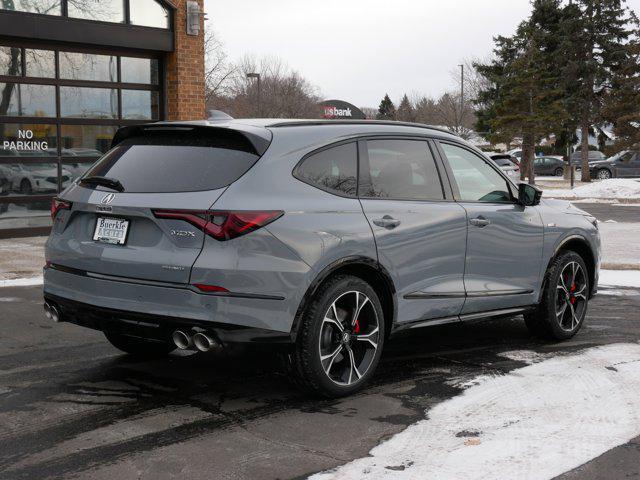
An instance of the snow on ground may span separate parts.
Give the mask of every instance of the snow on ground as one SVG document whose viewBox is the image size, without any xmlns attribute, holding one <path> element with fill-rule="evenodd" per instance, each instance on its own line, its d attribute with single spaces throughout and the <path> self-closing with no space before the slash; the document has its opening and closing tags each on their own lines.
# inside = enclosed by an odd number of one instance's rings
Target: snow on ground
<svg viewBox="0 0 640 480">
<path fill-rule="evenodd" d="M 640 269 L 640 223 L 618 223 L 600 222 L 599 226 L 602 242 L 602 248 L 601 252 L 603 268 L 611 269 L 622 268 L 633 268 Z"/>
<path fill-rule="evenodd" d="M 428 418 L 415 424 L 373 449 L 368 456 L 333 470 L 312 476 L 312 480 L 367 479 L 383 479 L 422 480 L 426 478 L 443 479 L 549 479 L 583 464 L 607 451 L 632 439 L 640 433 L 640 344 L 613 344 L 586 350 L 577 354 L 546 359 L 504 375 L 482 376 L 460 395 L 438 405 L 427 412 Z"/>
<path fill-rule="evenodd" d="M 610 199 L 620 198 L 640 200 L 640 181 L 629 179 L 609 179 L 582 185 L 573 189 L 564 189 L 546 188 L 544 191 L 544 196 L 549 198 Z"/>
<path fill-rule="evenodd" d="M 600 287 L 614 287 L 640 288 L 640 270 L 601 270 L 600 273 L 598 285 Z"/>
<path fill-rule="evenodd" d="M 0 280 L 0 288 L 3 287 L 31 286 L 39 285 L 43 285 L 43 279 L 42 275 L 37 277 L 23 278 L 8 279 L 4 280 Z"/>
</svg>

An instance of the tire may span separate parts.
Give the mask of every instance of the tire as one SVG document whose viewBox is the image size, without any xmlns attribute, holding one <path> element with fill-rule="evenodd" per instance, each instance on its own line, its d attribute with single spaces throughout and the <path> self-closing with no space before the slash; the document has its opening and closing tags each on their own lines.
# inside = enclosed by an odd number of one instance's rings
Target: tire
<svg viewBox="0 0 640 480">
<path fill-rule="evenodd" d="M 608 169 L 601 169 L 597 171 L 596 176 L 597 179 L 603 180 L 612 178 L 612 174 L 611 173 Z"/>
<path fill-rule="evenodd" d="M 573 251 L 563 251 L 553 260 L 546 273 L 541 301 L 534 311 L 525 313 L 524 317 L 526 325 L 532 334 L 538 337 L 549 340 L 566 340 L 573 337 L 581 328 L 587 313 L 590 285 L 588 271 L 582 257 Z"/>
<path fill-rule="evenodd" d="M 160 341 L 148 340 L 142 338 L 124 335 L 118 333 L 105 331 L 104 334 L 108 341 L 116 348 L 128 354 L 143 357 L 155 358 L 165 356 L 177 348 L 173 343 Z"/>
<path fill-rule="evenodd" d="M 29 195 L 33 192 L 32 187 L 30 181 L 26 179 L 23 179 L 20 184 L 19 193 L 25 195 Z"/>
<path fill-rule="evenodd" d="M 554 176 L 560 177 L 564 175 L 564 171 L 563 168 L 557 168 L 554 173 L 556 175 Z"/>
<path fill-rule="evenodd" d="M 385 320 L 379 298 L 371 286 L 360 278 L 346 275 L 337 275 L 324 282 L 314 295 L 302 316 L 295 349 L 289 358 L 291 370 L 299 386 L 316 395 L 333 398 L 350 395 L 363 388 L 373 375 L 379 362 L 384 344 Z M 359 311 L 354 323 L 353 314 Z M 356 311 L 356 301 L 361 307 Z"/>
</svg>

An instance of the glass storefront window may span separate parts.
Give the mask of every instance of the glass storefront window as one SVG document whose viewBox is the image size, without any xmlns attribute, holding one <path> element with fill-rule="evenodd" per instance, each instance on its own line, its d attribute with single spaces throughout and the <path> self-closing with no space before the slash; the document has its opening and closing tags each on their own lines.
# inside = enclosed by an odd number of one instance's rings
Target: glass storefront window
<svg viewBox="0 0 640 480">
<path fill-rule="evenodd" d="M 22 229 L 42 227 L 48 227 L 51 225 L 50 206 L 50 201 L 37 201 L 39 202 L 15 203 L 0 203 L 0 230 L 13 229 Z M 3 166 L 4 165 L 0 165 L 0 170 Z"/>
<path fill-rule="evenodd" d="M 0 103 L 0 116 L 25 116 L 56 117 L 55 92 L 55 87 L 50 85 L 19 84 L 17 83 L 0 83 L 0 97 L 5 98 L 9 98 L 9 102 L 4 106 Z"/>
<path fill-rule="evenodd" d="M 68 13 L 69 17 L 92 20 L 119 23 L 124 23 L 124 2 L 121 0 L 83 0 L 79 2 L 68 2 Z M 134 3 L 139 0 L 133 0 Z"/>
<path fill-rule="evenodd" d="M 145 58 L 121 57 L 121 81 L 127 83 L 136 83 L 157 85 L 159 81 L 158 60 Z"/>
<path fill-rule="evenodd" d="M 130 2 L 130 17 L 131 23 L 135 25 L 169 29 L 169 11 L 155 0 L 135 0 Z"/>
<path fill-rule="evenodd" d="M 0 123 L 0 158 L 10 157 L 12 159 L 16 158 L 40 156 L 53 156 L 57 155 L 57 141 L 56 126 L 52 124 L 32 124 Z"/>
<path fill-rule="evenodd" d="M 55 78 L 55 51 L 45 50 L 25 49 L 25 61 L 26 69 L 25 76 L 30 77 L 34 77 Z"/>
<path fill-rule="evenodd" d="M 91 54 L 68 52 L 59 52 L 60 72 L 60 79 L 83 80 L 117 82 L 117 60 L 115 56 Z"/>
<path fill-rule="evenodd" d="M 3 178 L 5 183 L 5 195 L 7 189 L 6 185 L 8 184 L 8 195 L 36 195 L 58 193 L 58 170 L 56 162 L 46 163 L 20 163 L 20 157 L 16 157 L 16 163 L 0 163 L 0 174 Z M 63 170 L 63 188 L 69 185 L 71 180 L 71 175 Z"/>
<path fill-rule="evenodd" d="M 21 53 L 21 49 L 16 47 L 0 46 L 0 75 L 15 76 L 22 76 Z"/>
<path fill-rule="evenodd" d="M 98 158 L 110 148 L 112 140 L 118 127 L 114 126 L 86 125 L 61 125 L 61 135 L 62 157 L 94 157 Z"/>
<path fill-rule="evenodd" d="M 61 15 L 61 0 L 14 0 L 9 2 L 4 1 L 0 2 L 0 9 L 50 15 Z"/>
<path fill-rule="evenodd" d="M 159 119 L 159 96 L 158 92 L 154 92 L 141 90 L 122 90 L 122 119 L 138 120 Z"/>
<path fill-rule="evenodd" d="M 61 86 L 60 93 L 61 117 L 90 118 L 117 118 L 118 114 L 118 99 L 117 90 L 113 89 L 108 89 L 77 87 L 67 87 Z"/>
</svg>

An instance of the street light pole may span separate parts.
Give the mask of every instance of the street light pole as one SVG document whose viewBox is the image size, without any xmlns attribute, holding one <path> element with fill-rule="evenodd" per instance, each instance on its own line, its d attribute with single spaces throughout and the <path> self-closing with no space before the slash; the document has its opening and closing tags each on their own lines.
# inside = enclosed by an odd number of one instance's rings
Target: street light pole
<svg viewBox="0 0 640 480">
<path fill-rule="evenodd" d="M 257 103 L 258 117 L 262 117 L 261 108 L 261 77 L 260 73 L 247 73 L 247 75 L 246 75 L 248 79 L 256 79 L 257 85 Z"/>
</svg>

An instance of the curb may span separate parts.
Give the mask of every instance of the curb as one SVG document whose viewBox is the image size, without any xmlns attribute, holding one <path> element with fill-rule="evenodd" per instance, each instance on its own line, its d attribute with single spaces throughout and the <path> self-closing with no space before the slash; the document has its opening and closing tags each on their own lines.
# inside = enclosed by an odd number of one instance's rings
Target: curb
<svg viewBox="0 0 640 480">
<path fill-rule="evenodd" d="M 587 204 L 589 200 L 594 200 L 600 203 L 609 203 L 632 204 L 640 204 L 640 198 L 609 198 L 587 197 L 555 197 L 551 195 L 544 195 L 543 193 L 543 198 L 551 199 L 555 199 L 569 201 L 581 201 Z"/>
<path fill-rule="evenodd" d="M 640 270 L 640 263 L 631 264 L 631 263 L 624 264 L 616 263 L 601 263 L 601 270 L 622 270 L 626 271 L 635 270 Z"/>
</svg>

